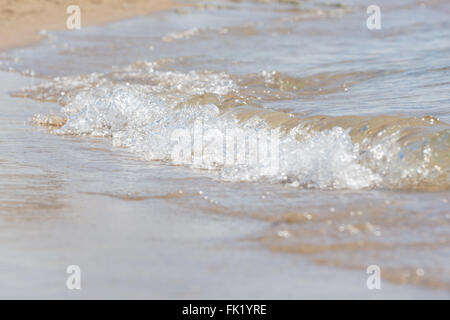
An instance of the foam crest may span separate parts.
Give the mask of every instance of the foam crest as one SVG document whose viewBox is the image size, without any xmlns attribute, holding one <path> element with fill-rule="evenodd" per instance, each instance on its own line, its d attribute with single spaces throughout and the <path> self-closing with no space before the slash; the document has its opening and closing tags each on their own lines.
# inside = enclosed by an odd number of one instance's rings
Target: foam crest
<svg viewBox="0 0 450 320">
<path fill-rule="evenodd" d="M 59 78 L 23 91 L 19 95 L 46 101 L 56 101 L 63 105 L 62 112 L 66 117 L 55 133 L 65 135 L 87 135 L 112 138 L 113 145 L 126 148 L 147 160 L 156 160 L 197 168 L 218 171 L 220 179 L 230 181 L 263 181 L 289 184 L 295 187 L 328 189 L 397 188 L 416 188 L 445 189 L 449 188 L 448 173 L 449 125 L 432 118 L 427 119 L 384 117 L 303 117 L 250 105 L 251 97 L 246 96 L 248 82 L 242 88 L 235 77 L 222 73 L 192 71 L 187 73 L 155 70 L 155 65 L 148 63 L 137 63 L 122 69 L 118 69 L 111 73 Z"/>
</svg>

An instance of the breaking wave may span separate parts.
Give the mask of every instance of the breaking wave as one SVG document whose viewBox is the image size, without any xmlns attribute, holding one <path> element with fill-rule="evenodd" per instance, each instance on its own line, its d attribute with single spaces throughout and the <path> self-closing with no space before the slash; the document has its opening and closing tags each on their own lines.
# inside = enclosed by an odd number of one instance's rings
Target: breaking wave
<svg viewBox="0 0 450 320">
<path fill-rule="evenodd" d="M 204 159 L 196 162 L 192 154 L 184 155 L 186 162 L 180 163 L 191 167 L 218 171 L 220 179 L 231 181 L 264 181 L 289 184 L 295 187 L 330 189 L 392 188 L 396 189 L 449 190 L 450 138 L 450 126 L 433 117 L 413 118 L 397 116 L 311 116 L 267 109 L 259 105 L 262 100 L 277 101 L 307 94 L 321 94 L 342 88 L 342 82 L 351 85 L 350 79 L 369 79 L 372 74 L 322 74 L 305 78 L 294 78 L 278 73 L 266 73 L 238 76 L 207 71 L 176 72 L 158 70 L 158 63 L 137 62 L 129 66 L 106 73 L 93 73 L 87 75 L 55 78 L 48 82 L 15 93 L 15 95 L 45 101 L 57 102 L 62 105 L 61 116 L 36 115 L 34 122 L 54 128 L 56 134 L 110 137 L 114 146 L 123 147 L 147 160 L 173 162 L 173 150 L 179 141 L 173 139 L 175 131 L 182 129 L 194 136 L 196 123 L 201 123 L 201 134 L 213 129 L 226 135 L 237 130 L 245 136 L 245 159 L 252 159 L 251 139 L 273 131 L 277 132 L 277 171 L 265 170 L 274 162 L 266 161 L 212 161 L 202 148 Z M 223 144 L 208 147 L 214 156 L 223 151 Z M 202 136 L 203 148 L 209 144 Z M 188 145 L 196 145 L 192 140 Z M 260 153 L 255 159 L 261 159 Z"/>
</svg>

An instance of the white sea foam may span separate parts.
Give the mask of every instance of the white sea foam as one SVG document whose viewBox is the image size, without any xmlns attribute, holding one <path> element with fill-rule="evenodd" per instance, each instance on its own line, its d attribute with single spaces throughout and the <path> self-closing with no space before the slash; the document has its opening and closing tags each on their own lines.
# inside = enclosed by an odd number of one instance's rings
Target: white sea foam
<svg viewBox="0 0 450 320">
<path fill-rule="evenodd" d="M 173 151 L 177 144 L 173 137 L 175 131 L 181 129 L 193 135 L 195 124 L 201 121 L 202 133 L 216 129 L 224 135 L 235 130 L 241 130 L 247 141 L 245 155 L 251 159 L 250 138 L 269 130 L 270 126 L 256 115 L 245 121 L 238 121 L 235 112 L 238 108 L 223 111 L 214 103 L 190 103 L 191 98 L 210 94 L 219 99 L 239 91 L 238 85 L 226 73 L 200 72 L 167 72 L 155 70 L 153 64 L 141 63 L 106 74 L 95 73 L 85 76 L 56 78 L 52 81 L 27 90 L 27 95 L 44 100 L 58 100 L 63 106 L 61 112 L 67 116 L 67 123 L 55 132 L 59 134 L 90 135 L 111 138 L 113 145 L 126 148 L 147 160 L 159 160 L 174 163 Z M 361 146 L 352 142 L 349 129 L 335 127 L 330 130 L 310 131 L 301 123 L 288 132 L 281 134 L 277 143 L 279 157 L 277 171 L 268 171 L 269 161 L 252 161 L 231 163 L 211 161 L 205 153 L 202 161 L 193 161 L 191 156 L 183 164 L 195 168 L 218 170 L 220 179 L 231 181 L 263 181 L 289 183 L 294 186 L 327 189 L 356 189 L 383 186 L 402 187 L 401 182 L 414 176 L 415 180 L 428 177 L 431 173 L 426 166 L 430 160 L 424 159 L 418 167 L 415 163 L 406 167 L 399 155 L 402 151 L 400 145 L 396 143 L 395 134 L 383 140 L 378 140 L 368 147 L 368 142 L 362 141 L 366 152 L 361 152 Z M 219 144 L 208 151 L 214 154 L 223 152 L 223 145 Z M 424 148 L 425 155 L 431 151 Z"/>
<path fill-rule="evenodd" d="M 197 35 L 201 33 L 214 32 L 221 34 L 225 34 L 228 33 L 228 29 L 224 28 L 200 28 L 195 27 L 179 32 L 173 32 L 168 34 L 163 37 L 162 38 L 163 41 L 167 42 L 171 42 L 179 40 L 188 40 Z"/>
</svg>

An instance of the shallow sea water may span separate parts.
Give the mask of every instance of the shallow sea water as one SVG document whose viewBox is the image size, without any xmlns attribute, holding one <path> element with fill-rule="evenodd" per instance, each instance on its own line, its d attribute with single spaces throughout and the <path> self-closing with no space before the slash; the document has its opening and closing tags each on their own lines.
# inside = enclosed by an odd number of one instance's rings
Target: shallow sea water
<svg viewBox="0 0 450 320">
<path fill-rule="evenodd" d="M 21 73 L 26 78 L 18 81 L 14 73 L 2 76 L 15 84 L 6 86 L 12 97 L 4 97 L 5 125 L 2 130 L 5 151 L 1 157 L 2 215 L 4 267 L 12 276 L 19 274 L 14 260 L 28 272 L 26 253 L 40 270 L 56 274 L 54 259 L 66 262 L 77 259 L 93 268 L 97 251 L 102 270 L 111 265 L 111 278 L 93 270 L 90 296 L 102 295 L 114 286 L 111 296 L 126 296 L 120 288 L 132 288 L 138 297 L 203 297 L 220 287 L 217 297 L 234 297 L 224 279 L 228 276 L 239 282 L 254 270 L 269 281 L 272 289 L 267 291 L 256 279 L 238 287 L 238 297 L 448 297 L 450 285 L 449 254 L 449 172 L 450 70 L 449 5 L 444 1 L 404 2 L 397 4 L 382 0 L 382 30 L 372 32 L 366 28 L 366 3 L 350 1 L 340 5 L 310 1 L 300 4 L 245 2 L 214 2 L 74 32 L 48 32 L 48 39 L 34 47 L 7 52 L 0 57 L 0 68 Z M 271 129 L 280 129 L 280 171 L 266 176 L 256 164 L 223 166 L 209 163 L 173 165 L 169 159 L 174 146 L 170 136 L 177 128 L 192 130 L 199 118 L 205 129 L 242 130 L 248 135 Z M 383 289 L 378 293 L 365 289 L 366 267 L 377 264 L 382 269 Z M 61 293 L 48 283 L 41 293 L 50 296 Z M 185 278 L 199 269 L 198 282 Z M 287 279 L 303 279 L 299 289 Z M 308 279 L 321 279 L 320 289 Z M 60 278 L 44 277 L 56 285 Z M 147 272 L 153 259 L 159 262 Z M 154 284 L 158 292 L 145 289 Z M 8 284 L 18 294 L 20 287 Z M 64 244 L 70 249 L 63 255 Z M 17 242 L 18 233 L 25 236 Z"/>
</svg>

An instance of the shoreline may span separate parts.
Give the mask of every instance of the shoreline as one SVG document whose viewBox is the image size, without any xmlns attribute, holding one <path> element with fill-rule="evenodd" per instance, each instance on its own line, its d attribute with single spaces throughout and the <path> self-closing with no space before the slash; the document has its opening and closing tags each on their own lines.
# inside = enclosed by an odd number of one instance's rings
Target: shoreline
<svg viewBox="0 0 450 320">
<path fill-rule="evenodd" d="M 181 5 L 173 0 L 111 0 L 107 1 L 101 0 L 60 0 L 56 1 L 44 0 L 37 2 L 32 2 L 21 0 L 0 0 L 0 37 L 2 40 L 0 43 L 0 52 L 35 44 L 42 40 L 45 36 L 39 33 L 42 30 L 60 30 L 66 28 L 66 20 L 71 15 L 66 13 L 66 10 L 69 5 L 78 5 L 81 9 L 81 27 L 96 25 L 100 25 L 129 18 L 146 15 L 156 12 L 175 8 Z"/>
<path fill-rule="evenodd" d="M 33 84 L 35 80 L 16 73 L 0 71 L 0 79 L 5 85 L 0 90 L 0 106 L 7 110 L 7 115 L 0 120 L 1 126 L 0 162 L 10 164 L 1 173 L 9 172 L 14 164 L 14 175 L 0 180 L 1 196 L 6 206 L 0 207 L 0 222 L 3 227 L 0 245 L 0 298 L 7 299 L 305 299 L 415 299 L 446 299 L 447 292 L 412 286 L 404 286 L 383 282 L 381 291 L 366 289 L 366 270 L 349 270 L 316 265 L 303 255 L 273 252 L 252 240 L 267 228 L 268 222 L 231 215 L 213 214 L 203 210 L 191 210 L 176 198 L 163 197 L 182 188 L 187 201 L 195 199 L 194 191 L 209 181 L 203 178 L 191 176 L 197 183 L 180 185 L 177 168 L 153 167 L 114 149 L 101 141 L 73 137 L 66 139 L 37 130 L 22 120 L 53 108 L 48 104 L 11 97 L 8 93 Z M 70 265 L 78 265 L 82 271 L 82 290 L 68 290 L 66 268 Z M 128 182 L 135 184 L 141 179 L 145 184 L 147 199 L 137 200 L 120 197 L 136 191 Z M 99 175 L 105 178 L 101 184 L 92 184 L 94 178 Z M 89 162 L 95 162 L 96 166 L 85 166 Z M 116 190 L 115 185 L 126 186 Z M 126 167 L 132 170 L 119 170 Z"/>
<path fill-rule="evenodd" d="M 265 27 L 279 15 L 269 7 L 259 13 L 246 3 L 241 9 L 197 10 L 180 15 L 177 8 L 143 16 L 139 15 L 88 28 L 76 33 L 61 31 L 40 32 L 43 42 L 0 54 L 2 85 L 0 103 L 5 116 L 1 118 L 0 186 L 2 190 L 0 222 L 4 230 L 0 243 L 2 295 L 8 298 L 73 298 L 75 293 L 66 289 L 66 267 L 76 265 L 83 269 L 83 291 L 75 294 L 78 298 L 293 298 L 448 298 L 443 236 L 448 192 L 399 192 L 390 188 L 357 188 L 374 176 L 363 167 L 382 173 L 388 183 L 403 183 L 404 171 L 421 174 L 430 162 L 446 169 L 445 152 L 448 148 L 444 129 L 432 144 L 427 137 L 442 129 L 409 127 L 405 140 L 381 137 L 391 125 L 399 126 L 396 115 L 403 112 L 436 125 L 437 117 L 448 117 L 445 99 L 445 52 L 430 53 L 428 46 L 396 58 L 396 50 L 381 51 L 368 68 L 366 58 L 335 64 L 348 58 L 349 51 L 337 52 L 352 40 L 354 53 L 379 50 L 384 40 L 372 47 L 357 30 L 352 34 L 345 33 L 360 21 L 358 16 L 349 17 L 346 25 L 336 20 L 333 32 L 348 36 L 333 43 L 334 34 L 327 35 L 331 22 L 307 22 L 322 33 L 305 34 L 303 26 L 294 25 L 277 38 L 271 32 L 285 26 L 285 19 Z M 288 171 L 293 178 L 280 176 L 281 183 L 245 179 L 259 166 L 239 171 L 228 180 L 215 178 L 217 172 L 172 165 L 159 160 L 171 155 L 169 138 L 175 130 L 190 128 L 196 118 L 208 116 L 207 128 L 233 128 L 231 117 L 214 120 L 213 106 L 234 112 L 235 102 L 243 122 L 254 113 L 276 129 L 286 119 L 295 128 L 290 112 L 322 122 L 322 132 L 301 145 L 289 144 Z M 66 135 L 54 134 L 32 123 L 31 118 L 42 114 L 50 126 L 62 121 L 51 116 L 72 110 Z M 367 146 L 376 153 L 362 153 L 348 134 L 336 131 L 329 135 L 324 121 L 329 116 L 331 124 L 369 135 Z M 380 267 L 383 291 L 369 290 L 367 264 Z M 424 34 L 413 27 L 414 33 L 399 36 L 404 49 Z M 389 72 L 395 62 L 414 66 L 407 72 Z M 253 23 L 256 37 L 240 32 L 242 24 Z M 445 17 L 438 16 L 430 30 L 438 33 Z M 353 120 L 386 114 L 375 122 Z M 173 112 L 160 98 L 182 107 Z M 275 112 L 262 118 L 259 105 Z M 166 43 L 163 38 L 174 34 L 175 43 Z M 317 57 L 317 47 L 303 44 L 324 43 Z M 332 118 L 341 116 L 351 119 L 339 123 Z M 409 84 L 391 90 L 401 80 Z M 90 0 L 99 4 L 109 0 Z M 416 65 L 418 56 L 425 62 Z M 257 106 L 247 110 L 246 103 Z M 66 0 L 42 0 L 58 3 Z M 245 122 L 236 129 L 246 129 Z"/>
</svg>

